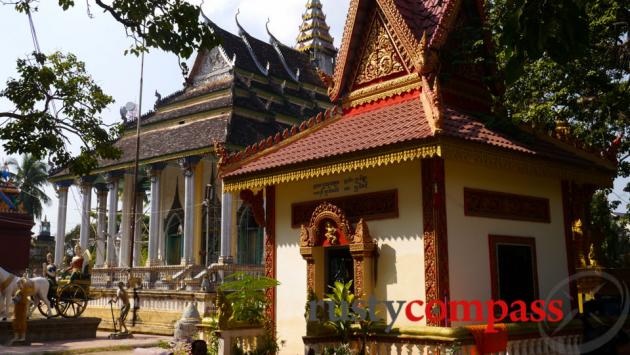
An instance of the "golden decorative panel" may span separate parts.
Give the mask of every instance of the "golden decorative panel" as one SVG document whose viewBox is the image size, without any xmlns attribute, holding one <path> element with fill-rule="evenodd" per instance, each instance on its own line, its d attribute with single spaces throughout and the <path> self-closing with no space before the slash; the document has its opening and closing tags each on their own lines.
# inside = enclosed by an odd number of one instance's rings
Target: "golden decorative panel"
<svg viewBox="0 0 630 355">
<path fill-rule="evenodd" d="M 380 16 L 376 16 L 372 24 L 366 43 L 354 83 L 355 86 L 371 82 L 377 79 L 398 73 L 403 72 L 405 68 L 401 60 Z"/>
</svg>

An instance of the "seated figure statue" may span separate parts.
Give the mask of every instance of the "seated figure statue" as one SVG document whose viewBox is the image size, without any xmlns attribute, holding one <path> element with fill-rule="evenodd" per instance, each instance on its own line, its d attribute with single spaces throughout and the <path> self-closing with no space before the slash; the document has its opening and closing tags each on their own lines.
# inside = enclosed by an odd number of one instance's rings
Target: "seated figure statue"
<svg viewBox="0 0 630 355">
<path fill-rule="evenodd" d="M 71 271 L 70 277 L 70 281 L 81 280 L 83 276 L 83 269 L 84 259 L 81 252 L 81 247 L 78 243 L 74 248 L 74 255 L 71 261 L 70 266 L 64 271 L 67 273 Z"/>
</svg>

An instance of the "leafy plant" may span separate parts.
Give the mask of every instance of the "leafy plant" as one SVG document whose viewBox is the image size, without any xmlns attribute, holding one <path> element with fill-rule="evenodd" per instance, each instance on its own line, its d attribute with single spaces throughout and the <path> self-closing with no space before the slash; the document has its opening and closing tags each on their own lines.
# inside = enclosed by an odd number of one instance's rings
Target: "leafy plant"
<svg viewBox="0 0 630 355">
<path fill-rule="evenodd" d="M 262 323 L 265 317 L 265 310 L 270 303 L 264 291 L 277 286 L 279 282 L 271 278 L 260 276 L 253 276 L 243 272 L 237 272 L 230 275 L 225 278 L 226 282 L 219 286 L 219 290 L 225 293 L 225 297 L 231 304 L 233 312 L 232 318 L 237 321 L 245 321 Z"/>
<path fill-rule="evenodd" d="M 332 302 L 333 312 L 335 319 L 330 319 L 326 322 L 333 327 L 341 339 L 342 343 L 348 343 L 352 331 L 351 326 L 355 323 L 356 315 L 353 311 L 351 306 L 355 300 L 355 295 L 351 292 L 352 284 L 352 279 L 346 283 L 335 281 L 334 286 L 329 286 L 332 292 L 325 295 Z"/>
<path fill-rule="evenodd" d="M 351 355 L 353 354 L 350 348 L 349 344 L 340 344 L 340 345 L 333 347 L 325 347 L 322 353 L 322 355 Z"/>
</svg>

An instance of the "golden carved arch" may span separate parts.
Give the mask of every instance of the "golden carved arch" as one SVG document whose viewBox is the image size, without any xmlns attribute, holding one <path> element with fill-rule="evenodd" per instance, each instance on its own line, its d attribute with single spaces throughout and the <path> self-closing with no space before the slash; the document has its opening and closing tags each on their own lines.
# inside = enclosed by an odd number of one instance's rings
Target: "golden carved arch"
<svg viewBox="0 0 630 355">
<path fill-rule="evenodd" d="M 300 229 L 300 253 L 307 262 L 307 288 L 316 292 L 319 296 L 323 296 L 324 288 L 323 264 L 325 259 L 324 254 L 325 245 L 323 247 L 319 229 L 327 221 L 332 221 L 345 238 L 354 262 L 354 280 L 355 294 L 365 297 L 371 294 L 374 284 L 374 267 L 373 260 L 376 249 L 376 244 L 371 236 L 366 222 L 361 218 L 354 231 L 343 210 L 328 202 L 323 202 L 312 213 L 308 226 L 302 225 Z"/>
<path fill-rule="evenodd" d="M 302 244 L 301 246 L 315 246 L 319 245 L 321 241 L 320 232 L 321 225 L 328 220 L 332 221 L 345 237 L 352 241 L 351 227 L 344 212 L 338 207 L 328 202 L 322 202 L 314 211 L 312 215 L 308 226 L 302 230 L 301 236 L 306 236 L 306 244 Z"/>
</svg>

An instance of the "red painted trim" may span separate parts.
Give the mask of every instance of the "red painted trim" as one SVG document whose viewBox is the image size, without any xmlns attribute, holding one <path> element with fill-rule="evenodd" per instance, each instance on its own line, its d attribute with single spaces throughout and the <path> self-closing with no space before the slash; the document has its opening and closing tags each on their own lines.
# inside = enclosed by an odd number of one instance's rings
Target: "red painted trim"
<svg viewBox="0 0 630 355">
<path fill-rule="evenodd" d="M 534 294 L 535 298 L 539 298 L 539 288 L 537 264 L 536 245 L 535 238 L 531 237 L 503 236 L 504 235 L 489 235 L 488 239 L 489 245 L 489 259 L 491 280 L 492 298 L 494 300 L 500 299 L 499 291 L 497 263 L 496 246 L 500 244 L 524 245 L 532 248 L 532 265 L 534 288 Z"/>
<path fill-rule="evenodd" d="M 450 300 L 448 252 L 448 241 L 446 213 L 445 180 L 444 159 L 436 157 L 422 160 L 421 164 L 422 174 L 422 188 L 424 244 L 425 297 L 427 302 L 434 300 L 440 300 L 446 302 Z M 432 326 L 450 326 L 450 314 L 441 322 L 426 322 Z"/>
<path fill-rule="evenodd" d="M 276 186 L 267 186 L 265 192 L 265 208 L 266 220 L 264 253 L 265 261 L 265 276 L 276 279 L 277 275 L 276 238 Z M 267 310 L 268 315 L 273 324 L 274 334 L 276 327 L 277 301 L 276 288 L 267 290 L 267 296 L 270 301 L 271 306 Z"/>
<path fill-rule="evenodd" d="M 572 215 L 571 193 L 570 182 L 565 180 L 564 179 L 561 183 L 563 214 L 564 226 L 565 246 L 567 261 L 567 266 L 568 276 L 570 277 L 575 274 L 576 270 L 575 261 L 575 254 L 573 240 L 572 223 L 574 219 Z M 575 282 L 569 283 L 571 309 L 577 309 L 578 307 L 577 286 Z"/>
<path fill-rule="evenodd" d="M 372 111 L 380 108 L 405 102 L 412 99 L 419 98 L 420 92 L 419 88 L 412 91 L 391 97 L 390 97 L 373 102 L 357 106 L 348 110 L 344 111 L 344 116 L 352 116 L 361 113 Z"/>
</svg>

